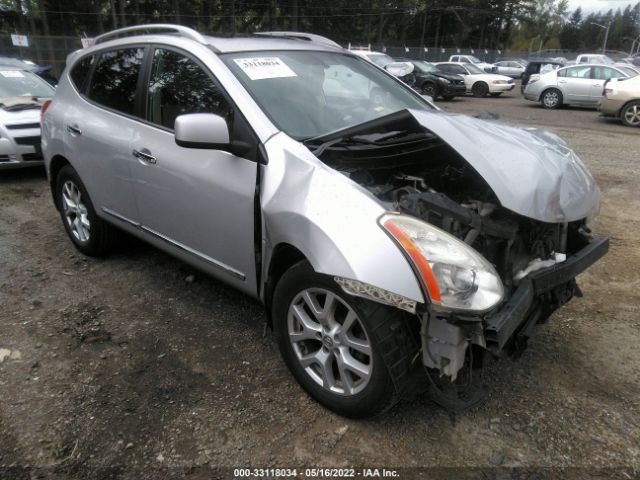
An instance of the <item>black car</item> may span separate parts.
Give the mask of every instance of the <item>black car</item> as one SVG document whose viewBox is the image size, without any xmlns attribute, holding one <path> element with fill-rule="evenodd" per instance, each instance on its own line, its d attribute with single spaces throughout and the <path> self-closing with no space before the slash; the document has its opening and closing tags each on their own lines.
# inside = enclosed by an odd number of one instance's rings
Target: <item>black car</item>
<svg viewBox="0 0 640 480">
<path fill-rule="evenodd" d="M 536 58 L 529 60 L 522 77 L 521 92 L 523 92 L 525 87 L 528 83 L 530 76 L 534 74 L 547 73 L 545 72 L 551 71 L 564 66 L 565 62 L 557 59 L 543 58 Z"/>
<path fill-rule="evenodd" d="M 455 96 L 465 95 L 466 89 L 464 79 L 461 75 L 445 73 L 438 70 L 436 66 L 426 61 L 402 58 L 396 58 L 395 61 L 409 62 L 414 65 L 414 69 L 415 83 L 414 88 L 424 95 L 431 96 L 434 100 L 440 97 L 446 100 L 450 100 Z"/>
</svg>

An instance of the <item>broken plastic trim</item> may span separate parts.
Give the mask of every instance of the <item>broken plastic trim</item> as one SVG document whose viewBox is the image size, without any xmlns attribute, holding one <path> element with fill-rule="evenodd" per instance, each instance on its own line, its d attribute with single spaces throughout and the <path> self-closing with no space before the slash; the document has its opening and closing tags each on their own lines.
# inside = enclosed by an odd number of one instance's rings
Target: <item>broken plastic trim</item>
<svg viewBox="0 0 640 480">
<path fill-rule="evenodd" d="M 334 279 L 346 293 L 355 296 L 360 297 L 395 307 L 406 311 L 415 315 L 417 302 L 398 294 L 393 293 L 378 287 L 359 281 L 342 277 L 334 277 Z"/>
</svg>

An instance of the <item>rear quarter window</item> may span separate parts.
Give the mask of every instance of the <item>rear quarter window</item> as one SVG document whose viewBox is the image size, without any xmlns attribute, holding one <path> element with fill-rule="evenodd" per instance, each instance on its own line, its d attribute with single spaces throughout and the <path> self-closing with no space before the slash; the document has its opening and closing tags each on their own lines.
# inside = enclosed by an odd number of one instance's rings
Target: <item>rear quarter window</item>
<svg viewBox="0 0 640 480">
<path fill-rule="evenodd" d="M 69 76 L 72 83 L 79 92 L 84 93 L 91 67 L 94 61 L 95 56 L 91 55 L 81 59 L 74 64 L 70 71 Z"/>
</svg>

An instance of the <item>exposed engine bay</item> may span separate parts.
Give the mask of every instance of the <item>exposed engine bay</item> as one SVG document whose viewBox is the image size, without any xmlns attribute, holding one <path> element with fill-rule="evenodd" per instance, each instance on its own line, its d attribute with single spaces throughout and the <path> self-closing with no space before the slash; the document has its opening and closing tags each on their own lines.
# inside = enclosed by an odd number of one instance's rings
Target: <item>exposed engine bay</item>
<svg viewBox="0 0 640 480">
<path fill-rule="evenodd" d="M 347 176 L 388 206 L 388 210 L 401 212 L 418 218 L 449 233 L 481 253 L 495 268 L 505 286 L 503 303 L 492 311 L 476 316 L 427 309 L 421 316 L 422 357 L 424 366 L 453 381 L 464 367 L 471 368 L 472 348 L 490 351 L 498 355 L 505 351 L 515 352 L 523 349 L 534 325 L 544 321 L 558 308 L 580 293 L 573 275 L 537 285 L 533 279 L 537 272 L 548 272 L 588 245 L 591 238 L 584 219 L 572 222 L 548 223 L 526 217 L 503 207 L 491 188 L 478 172 L 453 149 L 435 134 L 410 122 L 399 122 L 391 126 L 372 126 L 369 130 L 308 143 L 309 147 L 320 160 Z"/>
</svg>

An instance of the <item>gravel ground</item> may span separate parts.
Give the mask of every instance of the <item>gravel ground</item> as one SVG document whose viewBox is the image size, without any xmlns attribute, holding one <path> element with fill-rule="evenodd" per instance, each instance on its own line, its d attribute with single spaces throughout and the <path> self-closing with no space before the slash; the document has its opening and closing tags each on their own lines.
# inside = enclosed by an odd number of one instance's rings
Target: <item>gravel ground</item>
<svg viewBox="0 0 640 480">
<path fill-rule="evenodd" d="M 505 122 L 547 127 L 559 134 L 579 153 L 594 174 L 602 190 L 602 210 L 592 229 L 611 236 L 611 252 L 578 280 L 585 294 L 551 316 L 518 361 L 501 360 L 486 371 L 489 397 L 483 405 L 454 417 L 423 396 L 402 402 L 386 415 L 367 421 L 351 421 L 332 414 L 308 398 L 289 375 L 269 334 L 263 336 L 264 311 L 257 303 L 156 250 L 131 240 L 106 260 L 87 259 L 73 249 L 54 208 L 42 170 L 0 172 L 0 478 L 116 478 L 129 479 L 233 477 L 233 472 L 218 467 L 397 467 L 402 478 L 635 478 L 640 476 L 640 396 L 639 243 L 640 132 L 598 117 L 595 111 L 576 109 L 546 111 L 522 99 L 516 91 L 495 99 L 464 98 L 438 104 L 445 110 L 472 114 L 495 112 Z"/>
</svg>

